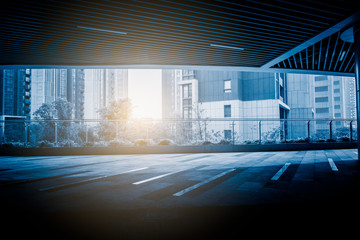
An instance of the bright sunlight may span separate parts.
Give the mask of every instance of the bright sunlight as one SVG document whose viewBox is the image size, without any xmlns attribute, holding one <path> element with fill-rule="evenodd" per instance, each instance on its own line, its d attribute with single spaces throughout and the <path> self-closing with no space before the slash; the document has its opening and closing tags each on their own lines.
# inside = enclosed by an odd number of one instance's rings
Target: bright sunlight
<svg viewBox="0 0 360 240">
<path fill-rule="evenodd" d="M 128 75 L 129 85 L 128 93 L 134 107 L 133 112 L 133 116 L 136 118 L 150 118 L 157 119 L 162 117 L 162 83 L 161 85 L 162 77 L 162 70 L 158 69 L 128 69 Z"/>
</svg>

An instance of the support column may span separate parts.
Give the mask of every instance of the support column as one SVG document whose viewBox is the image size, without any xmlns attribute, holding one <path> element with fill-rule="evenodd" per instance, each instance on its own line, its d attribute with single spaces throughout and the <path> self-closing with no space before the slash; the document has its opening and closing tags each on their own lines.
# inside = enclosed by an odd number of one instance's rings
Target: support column
<svg viewBox="0 0 360 240">
<path fill-rule="evenodd" d="M 360 134 L 360 23 L 358 23 L 353 27 L 354 31 L 354 42 L 355 62 L 355 77 L 356 93 L 356 97 L 357 125 L 357 135 L 358 141 L 357 139 L 358 153 L 358 160 L 360 160 L 360 138 L 359 140 Z"/>
</svg>

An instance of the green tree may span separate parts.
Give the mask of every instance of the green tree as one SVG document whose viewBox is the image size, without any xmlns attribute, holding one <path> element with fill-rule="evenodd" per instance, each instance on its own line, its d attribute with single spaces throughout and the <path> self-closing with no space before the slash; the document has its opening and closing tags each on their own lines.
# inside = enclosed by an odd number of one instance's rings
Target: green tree
<svg viewBox="0 0 360 240">
<path fill-rule="evenodd" d="M 36 134 L 39 138 L 47 141 L 54 142 L 55 138 L 55 126 L 57 123 L 57 133 L 58 141 L 63 141 L 69 137 L 69 135 L 73 135 L 75 132 L 72 128 L 71 122 L 59 122 L 55 123 L 55 120 L 71 120 L 72 116 L 73 109 L 71 103 L 64 99 L 60 98 L 49 104 L 45 103 L 40 106 L 33 114 L 34 118 L 38 120 L 44 120 L 44 122 L 40 122 L 35 128 Z"/>
</svg>

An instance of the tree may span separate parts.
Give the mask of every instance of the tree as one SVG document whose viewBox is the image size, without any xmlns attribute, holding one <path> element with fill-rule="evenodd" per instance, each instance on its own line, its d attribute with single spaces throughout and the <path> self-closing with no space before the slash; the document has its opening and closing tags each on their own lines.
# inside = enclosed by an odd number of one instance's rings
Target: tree
<svg viewBox="0 0 360 240">
<path fill-rule="evenodd" d="M 132 104 L 130 99 L 126 98 L 124 99 L 119 99 L 121 100 L 111 102 L 109 106 L 104 108 L 103 108 L 99 111 L 102 118 L 108 120 L 127 120 L 131 117 L 133 108 Z"/>
<path fill-rule="evenodd" d="M 72 118 L 72 114 L 73 110 L 71 103 L 64 99 L 61 98 L 56 100 L 50 104 L 45 103 L 40 106 L 33 114 L 35 119 L 42 120 L 68 120 Z"/>
<path fill-rule="evenodd" d="M 72 116 L 73 109 L 71 103 L 64 99 L 60 98 L 49 104 L 47 103 L 42 104 L 33 114 L 35 119 L 40 120 L 46 120 L 43 122 L 39 123 L 36 129 L 36 134 L 38 135 L 40 134 L 42 139 L 47 141 L 51 141 L 51 142 L 55 141 L 55 131 L 59 141 L 63 141 L 69 138 L 69 135 L 73 136 L 73 135 L 78 133 L 72 126 L 70 122 L 61 122 L 55 123 L 54 119 L 55 120 L 71 120 Z M 57 128 L 54 127 L 57 123 Z"/>
<path fill-rule="evenodd" d="M 203 127 L 204 127 L 206 123 L 204 121 L 200 121 L 203 117 L 204 110 L 202 106 L 202 102 L 197 102 L 193 104 L 193 111 L 195 115 L 196 122 L 197 124 L 198 136 L 200 136 L 200 140 L 203 140 L 203 137 L 205 129 L 203 131 Z"/>
<path fill-rule="evenodd" d="M 127 131 L 126 130 L 126 121 L 130 118 L 132 114 L 133 106 L 130 99 L 127 98 L 123 99 L 119 99 L 121 100 L 111 102 L 109 106 L 101 109 L 99 112 L 103 120 L 117 120 L 122 121 L 121 127 L 120 125 L 116 126 L 117 123 L 113 122 L 106 122 L 100 126 L 99 132 L 101 136 L 103 136 L 106 140 L 110 140 L 114 139 L 117 133 L 116 130 L 123 132 Z"/>
</svg>

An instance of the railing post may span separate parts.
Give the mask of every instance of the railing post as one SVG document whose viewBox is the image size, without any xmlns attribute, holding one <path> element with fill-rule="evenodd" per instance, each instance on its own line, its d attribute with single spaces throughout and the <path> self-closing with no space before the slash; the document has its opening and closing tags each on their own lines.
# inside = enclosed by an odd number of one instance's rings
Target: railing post
<svg viewBox="0 0 360 240">
<path fill-rule="evenodd" d="M 286 133 L 287 131 L 287 120 L 286 119 L 282 120 L 284 121 L 283 128 L 284 143 L 286 143 L 287 139 Z"/>
<path fill-rule="evenodd" d="M 88 143 L 88 125 L 89 124 L 85 123 L 85 130 L 86 132 L 85 131 L 86 135 L 85 143 Z"/>
<path fill-rule="evenodd" d="M 307 123 L 307 134 L 308 142 L 310 142 L 310 119 Z"/>
<path fill-rule="evenodd" d="M 26 147 L 28 143 L 28 123 L 25 122 L 24 125 L 25 123 L 24 136 L 24 146 Z"/>
<path fill-rule="evenodd" d="M 118 142 L 119 138 L 119 120 L 117 120 L 116 123 L 116 139 Z"/>
<path fill-rule="evenodd" d="M 354 121 L 350 121 L 350 142 L 354 141 L 353 140 L 353 131 L 352 122 Z"/>
<path fill-rule="evenodd" d="M 57 146 L 58 140 L 58 131 L 57 122 L 55 122 L 55 146 Z"/>
<path fill-rule="evenodd" d="M 330 139 L 332 139 L 332 121 L 331 119 L 329 125 L 330 135 Z"/>
<path fill-rule="evenodd" d="M 234 126 L 235 125 L 234 122 L 233 120 L 232 125 L 232 141 L 234 146 L 235 141 L 235 137 Z"/>
<path fill-rule="evenodd" d="M 261 144 L 261 121 L 260 119 L 258 127 L 259 129 L 259 144 Z"/>
<path fill-rule="evenodd" d="M 208 141 L 207 140 L 207 137 L 206 136 L 207 134 L 206 135 L 207 132 L 207 127 L 206 129 L 207 123 L 205 119 L 204 124 L 204 142 Z"/>
</svg>

